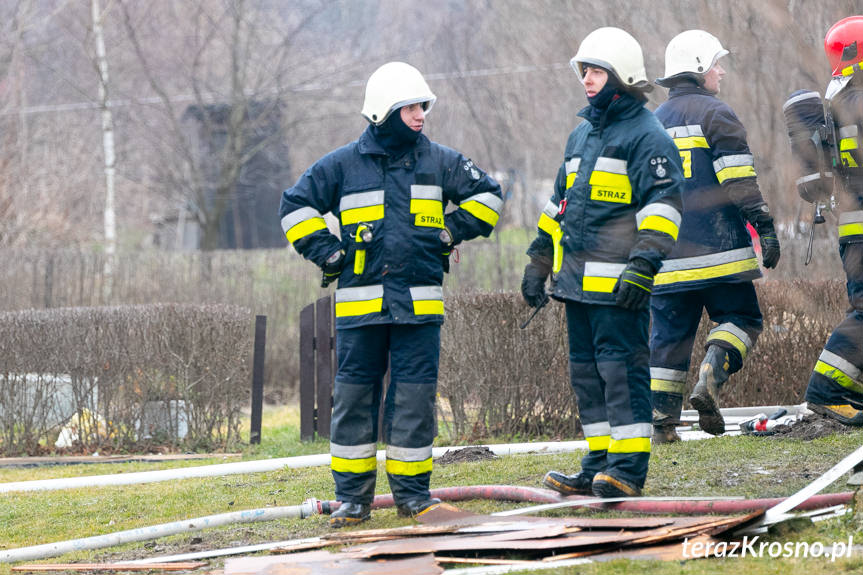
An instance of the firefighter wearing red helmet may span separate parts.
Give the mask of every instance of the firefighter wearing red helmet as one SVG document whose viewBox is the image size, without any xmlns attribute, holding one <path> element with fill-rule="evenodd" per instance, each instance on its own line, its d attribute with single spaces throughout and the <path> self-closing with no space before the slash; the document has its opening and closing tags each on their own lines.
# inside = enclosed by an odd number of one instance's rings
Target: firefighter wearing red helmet
<svg viewBox="0 0 863 575">
<path fill-rule="evenodd" d="M 835 180 L 838 188 L 840 213 L 838 219 L 839 249 L 847 279 L 847 291 L 851 307 L 846 316 L 833 331 L 815 365 L 806 393 L 806 399 L 810 409 L 848 425 L 863 426 L 863 148 L 863 68 L 863 14 L 842 19 L 830 28 L 825 37 L 824 46 L 833 76 L 825 95 L 826 127 L 833 132 L 833 170 L 838 176 Z"/>
</svg>

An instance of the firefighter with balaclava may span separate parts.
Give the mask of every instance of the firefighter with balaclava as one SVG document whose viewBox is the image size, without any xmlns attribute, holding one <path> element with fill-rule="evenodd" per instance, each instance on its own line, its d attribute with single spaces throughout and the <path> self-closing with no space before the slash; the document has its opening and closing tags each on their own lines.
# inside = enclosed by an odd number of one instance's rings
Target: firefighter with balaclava
<svg viewBox="0 0 863 575">
<path fill-rule="evenodd" d="M 847 293 L 851 306 L 845 317 L 834 330 L 817 360 L 810 378 L 805 398 L 811 410 L 852 426 L 863 426 L 863 14 L 842 19 L 832 26 L 825 36 L 824 47 L 833 76 L 826 90 L 823 106 L 818 91 L 796 92 L 784 107 L 796 159 L 809 166 L 797 181 L 798 190 L 803 198 L 816 204 L 819 208 L 838 203 L 838 229 L 839 251 L 846 276 Z"/>
<path fill-rule="evenodd" d="M 648 469 L 652 432 L 649 381 L 648 306 L 655 274 L 678 235 L 683 174 L 680 159 L 672 141 L 655 118 L 644 106 L 650 85 L 646 76 L 641 47 L 634 37 L 620 28 L 606 27 L 595 30 L 585 37 L 571 63 L 585 90 L 589 105 L 578 113 L 585 120 L 570 133 L 551 197 L 539 217 L 538 235 L 527 251 L 532 261 L 526 266 L 522 283 L 522 296 L 532 308 L 546 304 L 545 282 L 552 275 L 552 297 L 565 305 L 568 330 L 570 377 L 589 451 L 581 460 L 581 471 L 570 476 L 553 470 L 547 473 L 542 483 L 563 494 L 592 494 L 599 497 L 627 497 L 640 495 Z"/>
<path fill-rule="evenodd" d="M 335 296 L 337 371 L 335 376 L 330 450 L 336 497 L 341 504 L 328 520 L 333 528 L 368 520 L 375 490 L 378 417 L 384 374 L 390 369 L 390 381 L 384 404 L 383 439 L 386 444 L 386 471 L 399 516 L 414 516 L 440 502 L 429 495 L 435 421 L 435 401 L 444 306 L 441 285 L 453 247 L 478 235 L 489 236 L 498 220 L 503 203 L 499 184 L 459 152 L 432 142 L 422 132 L 425 119 L 437 99 L 419 71 L 406 63 L 390 62 L 377 69 L 367 81 L 362 114 L 370 123 L 359 139 L 326 155 L 305 172 L 293 187 L 283 193 L 280 209 L 281 224 L 293 248 L 322 269 L 325 284 L 339 278 Z M 329 231 L 323 216 L 330 211 L 340 222 L 341 239 Z M 444 211 L 451 201 L 458 209 Z"/>
<path fill-rule="evenodd" d="M 717 38 L 704 30 L 688 30 L 672 38 L 665 51 L 665 76 L 655 82 L 669 89 L 668 98 L 655 113 L 677 146 L 684 170 L 683 215 L 677 243 L 657 274 L 651 306 L 651 389 L 654 411 L 654 444 L 680 440 L 674 427 L 679 424 L 693 344 L 704 309 L 715 324 L 707 336 L 706 353 L 689 399 L 699 414 L 700 427 L 709 434 L 719 435 L 725 432 L 724 418 L 719 410 L 719 391 L 730 375 L 740 370 L 761 332 L 763 319 L 752 280 L 762 276 L 746 223 L 751 224 L 758 233 L 764 268 L 775 268 L 781 254 L 772 216 L 757 185 L 754 159 L 747 142 L 746 131 L 734 111 L 717 97 L 725 72 L 719 60 L 728 53 Z"/>
</svg>

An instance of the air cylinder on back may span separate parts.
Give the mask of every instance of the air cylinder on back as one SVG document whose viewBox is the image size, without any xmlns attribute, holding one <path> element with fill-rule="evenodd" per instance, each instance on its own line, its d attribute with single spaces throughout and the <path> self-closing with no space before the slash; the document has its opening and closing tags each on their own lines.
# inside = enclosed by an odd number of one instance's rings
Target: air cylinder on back
<svg viewBox="0 0 863 575">
<path fill-rule="evenodd" d="M 831 145 L 831 134 L 826 124 L 822 98 L 817 91 L 799 90 L 794 92 L 784 104 L 783 109 L 788 136 L 791 144 L 794 170 L 798 192 L 803 199 L 813 203 L 825 201 L 831 196 L 833 188 Z"/>
</svg>

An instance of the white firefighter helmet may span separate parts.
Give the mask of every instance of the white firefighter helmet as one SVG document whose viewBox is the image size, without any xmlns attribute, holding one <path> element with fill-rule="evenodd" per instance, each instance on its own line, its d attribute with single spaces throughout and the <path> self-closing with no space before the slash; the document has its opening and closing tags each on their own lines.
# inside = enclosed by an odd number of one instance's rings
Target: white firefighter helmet
<svg viewBox="0 0 863 575">
<path fill-rule="evenodd" d="M 682 32 L 676 36 L 668 43 L 665 53 L 665 76 L 656 80 L 658 84 L 663 85 L 670 79 L 687 75 L 691 76 L 698 80 L 713 67 L 717 60 L 729 53 L 715 36 L 705 31 L 695 29 Z"/>
<path fill-rule="evenodd" d="M 626 88 L 635 89 L 643 91 L 650 91 L 652 87 L 647 80 L 642 49 L 637 40 L 627 32 L 619 28 L 613 27 L 604 27 L 593 31 L 583 39 L 575 56 L 571 59 L 570 64 L 578 76 L 582 79 L 582 65 L 595 65 L 611 71 Z"/>
<path fill-rule="evenodd" d="M 424 107 L 426 113 L 430 111 L 436 99 L 422 75 L 415 67 L 403 62 L 390 62 L 381 66 L 369 77 L 366 87 L 364 103 L 361 114 L 372 124 L 379 125 L 385 121 L 393 110 L 416 103 L 427 103 Z"/>
</svg>

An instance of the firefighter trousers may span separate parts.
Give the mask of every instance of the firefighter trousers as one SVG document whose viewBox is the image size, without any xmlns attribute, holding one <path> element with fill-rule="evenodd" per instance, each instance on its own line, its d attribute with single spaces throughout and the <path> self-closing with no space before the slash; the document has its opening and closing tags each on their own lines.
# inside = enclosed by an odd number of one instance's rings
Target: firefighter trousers
<svg viewBox="0 0 863 575">
<path fill-rule="evenodd" d="M 582 472 L 591 477 L 602 472 L 639 488 L 643 487 L 648 468 L 652 428 L 649 383 L 648 310 L 633 311 L 616 306 L 588 304 L 566 300 L 571 383 L 577 399 L 579 415 L 590 451 L 582 458 Z"/>
<path fill-rule="evenodd" d="M 810 378 L 805 397 L 808 402 L 824 405 L 832 405 L 855 404 L 856 409 L 863 409 L 863 243 L 849 243 L 840 246 L 840 253 L 845 271 L 847 292 L 851 306 L 842 322 L 834 329 L 817 361 Z"/>
<path fill-rule="evenodd" d="M 401 324 L 385 324 L 337 330 L 337 345 L 338 368 L 335 380 L 333 413 L 331 429 L 331 469 L 335 484 L 336 499 L 341 502 L 370 503 L 374 496 L 376 477 L 376 446 L 378 439 L 378 421 L 384 376 L 389 365 L 390 381 L 384 402 L 383 439 L 386 444 L 386 469 L 392 493 L 397 505 L 413 499 L 429 499 L 429 484 L 432 467 L 432 445 L 435 434 L 435 404 L 440 348 L 440 326 L 436 324 L 405 325 Z"/>
<path fill-rule="evenodd" d="M 718 325 L 709 332 L 705 346 L 716 345 L 728 351 L 729 365 L 727 372 L 730 374 L 740 370 L 747 355 L 753 347 L 762 330 L 763 321 L 753 282 L 742 282 L 716 285 L 700 289 L 652 296 L 651 301 L 652 323 L 650 341 L 650 386 L 656 422 L 678 422 L 680 417 L 694 342 L 703 311 L 707 311 L 709 318 Z"/>
</svg>

